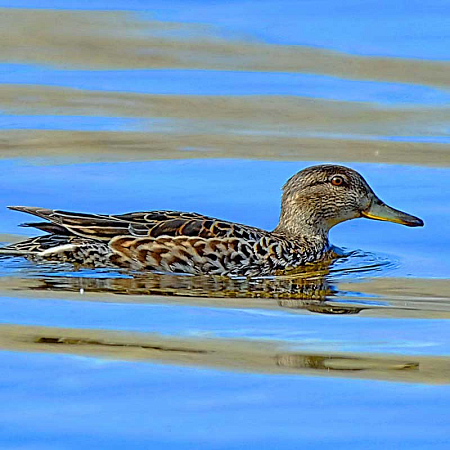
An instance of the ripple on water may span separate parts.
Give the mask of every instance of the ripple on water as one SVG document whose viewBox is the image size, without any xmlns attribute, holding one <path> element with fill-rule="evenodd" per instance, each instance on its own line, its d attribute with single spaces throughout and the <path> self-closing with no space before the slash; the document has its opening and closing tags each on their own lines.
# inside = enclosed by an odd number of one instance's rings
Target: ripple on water
<svg viewBox="0 0 450 450">
<path fill-rule="evenodd" d="M 330 273 L 329 280 L 338 281 L 345 279 L 353 280 L 365 277 L 384 276 L 400 267 L 400 261 L 392 255 L 375 252 L 368 252 L 361 250 L 354 250 L 342 249 L 342 256 L 334 261 L 330 267 Z"/>
</svg>

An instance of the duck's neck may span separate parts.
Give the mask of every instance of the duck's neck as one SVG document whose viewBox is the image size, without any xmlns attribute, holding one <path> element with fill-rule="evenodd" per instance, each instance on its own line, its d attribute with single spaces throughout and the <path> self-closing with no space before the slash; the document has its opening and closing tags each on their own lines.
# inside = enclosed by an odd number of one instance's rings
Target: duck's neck
<svg viewBox="0 0 450 450">
<path fill-rule="evenodd" d="M 324 218 L 312 208 L 305 209 L 302 205 L 296 202 L 287 202 L 286 199 L 283 199 L 279 223 L 273 232 L 279 234 L 291 239 L 300 239 L 304 238 L 313 239 L 317 241 L 322 241 L 324 246 L 328 246 L 328 237 L 329 227 Z"/>
</svg>

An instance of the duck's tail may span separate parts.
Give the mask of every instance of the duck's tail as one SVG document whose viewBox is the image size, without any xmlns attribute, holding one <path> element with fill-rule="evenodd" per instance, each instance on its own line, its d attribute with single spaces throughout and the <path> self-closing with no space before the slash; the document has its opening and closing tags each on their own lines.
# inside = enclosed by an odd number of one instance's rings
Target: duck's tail
<svg viewBox="0 0 450 450">
<path fill-rule="evenodd" d="M 37 255 L 46 250 L 64 245 L 69 244 L 70 238 L 69 236 L 51 235 L 45 235 L 32 238 L 5 246 L 5 247 L 0 248 L 0 256 L 25 256 L 23 257 Z"/>
<path fill-rule="evenodd" d="M 40 261 L 44 260 L 53 261 L 66 262 L 74 264 L 79 264 L 88 267 L 111 267 L 111 262 L 110 258 L 112 254 L 111 250 L 107 244 L 74 236 L 55 235 L 51 234 L 28 239 L 14 244 L 9 245 L 0 249 L 0 258 L 3 256 L 8 257 L 17 256 L 26 258 L 35 261 Z"/>
</svg>

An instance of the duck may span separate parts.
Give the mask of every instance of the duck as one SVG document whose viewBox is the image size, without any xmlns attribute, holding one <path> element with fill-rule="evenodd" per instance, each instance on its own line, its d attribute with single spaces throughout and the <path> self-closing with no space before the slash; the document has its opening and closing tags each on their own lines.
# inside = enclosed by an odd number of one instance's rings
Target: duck
<svg viewBox="0 0 450 450">
<path fill-rule="evenodd" d="M 191 212 L 167 211 L 163 210 L 109 215 L 80 213 L 35 207 L 9 206 L 10 209 L 34 215 L 46 221 L 21 224 L 46 232 L 46 234 L 4 247 L 0 251 L 2 255 L 21 256 L 37 261 L 41 260 L 71 263 L 83 267 L 128 268 L 133 270 L 196 275 L 215 275 L 233 277 L 271 276 L 335 258 L 336 253 L 327 236 L 331 228 L 343 222 L 359 217 L 396 223 L 411 227 L 420 227 L 425 224 L 420 218 L 390 207 L 377 196 L 361 174 L 350 168 L 329 163 L 305 168 L 291 177 L 283 187 L 279 222 L 273 231 L 218 219 Z"/>
</svg>

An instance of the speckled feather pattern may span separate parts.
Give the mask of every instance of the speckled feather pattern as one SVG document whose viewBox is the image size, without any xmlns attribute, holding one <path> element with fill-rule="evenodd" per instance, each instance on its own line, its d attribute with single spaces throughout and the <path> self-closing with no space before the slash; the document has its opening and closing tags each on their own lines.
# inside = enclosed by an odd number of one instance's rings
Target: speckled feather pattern
<svg viewBox="0 0 450 450">
<path fill-rule="evenodd" d="M 49 220 L 50 222 L 24 224 L 55 233 L 35 238 L 7 247 L 10 251 L 28 252 L 33 259 L 46 259 L 96 267 L 107 267 L 116 266 L 157 271 L 196 274 L 211 274 L 233 276 L 250 276 L 274 274 L 278 271 L 300 266 L 323 257 L 329 248 L 320 241 L 304 237 L 298 240 L 289 240 L 282 236 L 256 228 L 218 220 L 197 214 L 169 211 L 142 212 L 119 215 L 94 215 L 27 207 L 12 207 Z"/>
</svg>

